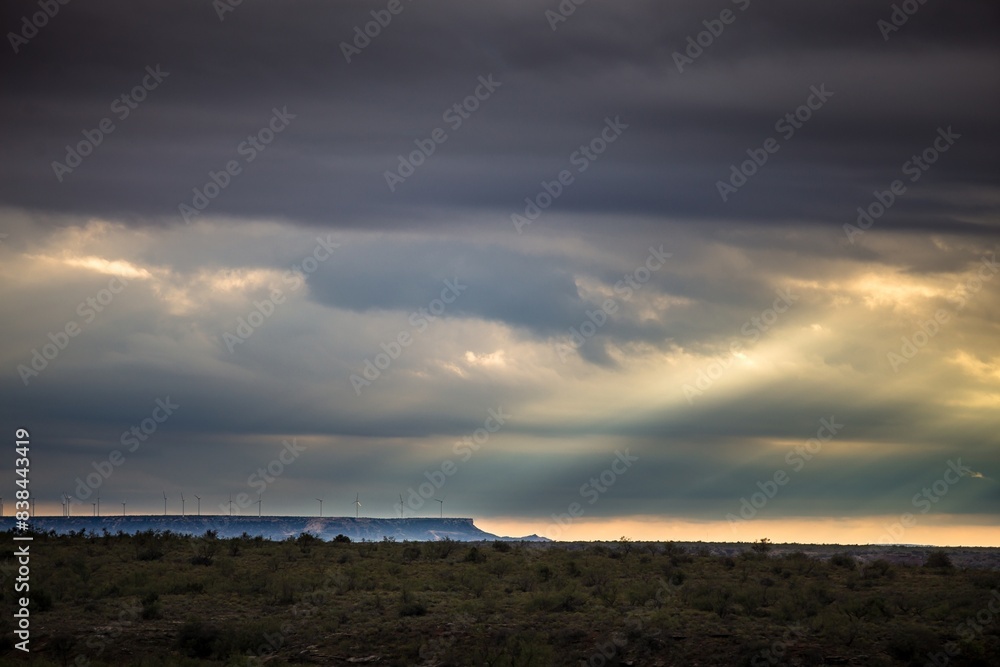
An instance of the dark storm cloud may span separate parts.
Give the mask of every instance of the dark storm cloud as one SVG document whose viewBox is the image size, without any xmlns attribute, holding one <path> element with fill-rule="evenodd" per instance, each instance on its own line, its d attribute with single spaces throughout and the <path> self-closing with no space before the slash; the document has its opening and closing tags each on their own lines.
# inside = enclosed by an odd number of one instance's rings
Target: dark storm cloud
<svg viewBox="0 0 1000 667">
<path fill-rule="evenodd" d="M 570 269 L 568 258 L 529 257 L 501 247 L 478 247 L 450 242 L 415 242 L 395 244 L 379 240 L 365 247 L 353 247 L 346 256 L 310 282 L 311 293 L 319 302 L 342 308 L 361 311 L 379 309 L 418 312 L 443 296 L 455 303 L 445 308 L 449 316 L 475 316 L 503 321 L 514 326 L 528 327 L 543 335 L 563 330 L 577 320 L 587 304 L 580 297 Z"/>
<path fill-rule="evenodd" d="M 273 216 L 324 226 L 407 226 L 420 208 L 459 207 L 492 211 L 501 221 L 565 166 L 570 153 L 597 134 L 605 117 L 619 115 L 630 128 L 555 206 L 564 211 L 598 210 L 714 218 L 840 221 L 895 177 L 901 163 L 931 139 L 938 125 L 954 125 L 964 140 L 923 182 L 993 184 L 997 175 L 993 151 L 997 131 L 990 111 L 998 102 L 995 4 L 971 2 L 927 4 L 885 43 L 875 23 L 892 10 L 863 1 L 821 8 L 792 3 L 752 3 L 682 75 L 671 56 L 728 5 L 633 3 L 583 6 L 553 32 L 544 15 L 547 3 L 411 3 L 348 65 L 338 46 L 379 7 L 357 2 L 241 5 L 219 22 L 211 3 L 66 5 L 29 43 L 3 55 L 6 103 L 0 116 L 6 154 L 0 196 L 7 205 L 181 223 L 177 208 L 232 158 L 240 141 L 265 125 L 273 107 L 289 107 L 293 122 L 206 210 L 208 215 Z M 727 205 L 720 200 L 714 184 L 773 132 L 774 121 L 804 102 L 810 86 L 826 83 L 836 94 Z M 442 122 L 442 111 L 472 93 L 480 75 L 492 74 L 503 84 L 396 193 L 390 193 L 382 174 Z M 886 228 L 950 224 L 975 230 L 991 207 L 971 204 L 938 212 L 928 208 L 926 195 L 916 191 L 900 204 Z M 57 182 L 50 164 L 106 116 L 115 119 L 116 129 L 75 171 Z M 142 80 L 144 67 L 159 64 L 170 75 L 129 118 L 119 121 L 109 109 L 110 101 Z M 3 5 L 4 25 L 17 26 L 36 4 L 18 1 Z"/>
</svg>

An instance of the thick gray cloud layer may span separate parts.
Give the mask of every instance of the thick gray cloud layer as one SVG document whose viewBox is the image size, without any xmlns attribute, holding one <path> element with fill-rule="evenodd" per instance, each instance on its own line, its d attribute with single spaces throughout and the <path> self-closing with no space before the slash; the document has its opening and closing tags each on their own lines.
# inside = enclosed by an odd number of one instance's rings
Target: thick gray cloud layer
<svg viewBox="0 0 1000 667">
<path fill-rule="evenodd" d="M 66 4 L 33 37 L 2 54 L 5 105 L 0 106 L 3 305 L 3 423 L 30 424 L 45 442 L 37 467 L 38 483 L 53 498 L 86 474 L 167 396 L 182 405 L 102 488 L 157 508 L 159 488 L 245 492 L 249 475 L 279 454 L 282 441 L 297 437 L 307 450 L 271 487 L 275 510 L 298 511 L 331 488 L 350 498 L 357 486 L 388 501 L 452 458 L 461 466 L 446 488 L 470 515 L 532 517 L 559 511 L 626 447 L 642 460 L 588 516 L 652 515 L 719 520 L 784 463 L 787 451 L 815 436 L 820 418 L 841 420 L 846 427 L 768 509 L 770 517 L 896 514 L 955 457 L 982 474 L 956 485 L 940 512 L 989 515 L 997 499 L 997 320 L 1000 280 L 991 269 L 997 243 L 999 54 L 995 41 L 1000 11 L 993 2 L 928 3 L 883 40 L 892 7 L 858 1 L 826 6 L 753 2 L 583 4 L 553 31 L 545 13 L 558 3 L 408 3 L 348 64 L 340 46 L 386 5 L 351 2 L 243 3 L 220 20 L 211 2 Z M 57 177 L 52 166 L 108 117 L 115 126 L 79 165 Z M 241 171 L 188 222 L 178 210 L 231 161 Z M 774 137 L 766 163 L 723 201 L 717 183 Z M 898 178 L 906 188 L 864 234 L 843 230 Z M 736 18 L 679 72 L 675 57 L 726 8 Z M 82 330 L 36 377 L 19 370 L 71 322 Z M 384 176 L 438 129 L 435 152 L 391 190 Z M 513 416 L 466 462 L 461 443 L 501 407 Z M 547 190 L 562 192 L 519 232 L 511 218 Z M 0 8 L 7 29 L 17 32 L 38 5 L 15 1 Z M 943 310 L 948 319 L 911 355 L 892 361 L 928 322 Z M 288 122 L 263 149 L 242 143 L 270 123 L 276 108 Z M 363 372 L 404 333 L 411 340 L 376 378 Z M 906 165 L 943 134 L 954 137 L 926 170 Z M 128 281 L 92 318 L 85 302 L 107 288 L 114 275 Z M 152 90 L 125 118 L 120 96 L 145 79 Z M 581 151 L 611 123 L 622 131 L 593 159 Z M 276 300 L 244 342 L 231 338 L 266 299 Z M 449 283 L 463 286 L 437 317 L 426 317 Z M 801 126 L 777 123 L 811 99 L 814 106 Z M 482 98 L 465 118 L 448 110 L 478 90 Z M 168 73 L 154 86 L 146 68 Z M 553 187 L 563 169 L 573 182 Z"/>
<path fill-rule="evenodd" d="M 177 207 L 237 153 L 237 145 L 266 124 L 273 107 L 288 108 L 295 121 L 209 207 L 218 215 L 280 216 L 324 226 L 398 227 L 423 224 L 439 208 L 466 207 L 506 214 L 566 164 L 571 153 L 598 133 L 606 116 L 620 116 L 630 129 L 558 203 L 560 210 L 624 212 L 775 221 L 840 220 L 898 176 L 901 163 L 930 144 L 939 126 L 953 126 L 963 140 L 898 207 L 887 227 L 986 226 L 995 202 L 966 196 L 966 188 L 987 188 L 997 180 L 995 155 L 998 76 L 995 31 L 1000 18 L 994 2 L 927 4 L 885 42 L 877 22 L 890 17 L 891 8 L 862 1 L 821 8 L 792 3 L 717 3 L 621 3 L 581 7 L 553 32 L 545 15 L 556 3 L 402 3 L 403 11 L 348 65 L 339 47 L 381 7 L 356 2 L 241 5 L 219 22 L 211 3 L 201 1 L 139 6 L 123 2 L 64 6 L 30 42 L 4 54 L 4 168 L 0 195 L 13 206 L 176 222 Z M 775 132 L 774 123 L 806 101 L 811 86 L 824 84 L 835 94 L 805 127 L 795 133 L 747 188 L 723 205 L 714 184 Z M 439 126 L 449 138 L 412 178 L 390 193 L 382 174 Z M 107 116 L 117 128 L 80 167 L 57 184 L 51 164 Z M 143 80 L 147 64 L 171 73 L 128 118 L 119 121 L 111 101 Z M 736 19 L 681 74 L 673 57 L 726 8 Z M 475 91 L 478 76 L 491 74 L 503 85 L 454 131 L 442 113 Z M 4 25 L 15 26 L 35 8 L 33 2 L 4 3 Z"/>
</svg>

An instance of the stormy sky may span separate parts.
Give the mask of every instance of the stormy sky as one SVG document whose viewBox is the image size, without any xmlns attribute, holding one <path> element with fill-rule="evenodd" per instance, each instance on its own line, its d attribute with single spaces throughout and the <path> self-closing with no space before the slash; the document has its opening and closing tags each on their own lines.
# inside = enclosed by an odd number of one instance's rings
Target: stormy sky
<svg viewBox="0 0 1000 667">
<path fill-rule="evenodd" d="M 161 513 L 201 499 L 202 513 L 247 513 L 304 514 L 353 515 L 356 494 L 369 517 L 411 516 L 469 516 L 487 531 L 578 539 L 617 538 L 1000 544 L 1000 264 L 997 107 L 1000 103 L 1000 7 L 989 1 L 828 4 L 740 0 L 709 2 L 273 2 L 43 3 L 3 2 L 0 194 L 3 424 L 32 432 L 31 482 L 39 513 L 59 514 L 65 492 L 75 514 L 90 514 L 99 492 L 104 512 Z M 14 474 L 7 465 L 4 498 L 14 497 Z"/>
</svg>

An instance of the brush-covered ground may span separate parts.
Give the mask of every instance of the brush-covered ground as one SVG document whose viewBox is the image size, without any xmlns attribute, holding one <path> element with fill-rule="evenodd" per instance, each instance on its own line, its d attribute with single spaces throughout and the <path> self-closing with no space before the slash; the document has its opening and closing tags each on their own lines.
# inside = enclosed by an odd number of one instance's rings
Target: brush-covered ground
<svg viewBox="0 0 1000 667">
<path fill-rule="evenodd" d="M 309 536 L 277 543 L 248 537 L 228 539 L 149 533 L 132 536 L 37 535 L 31 545 L 31 654 L 14 649 L 15 565 L 10 548 L 1 556 L 3 613 L 0 663 L 42 665 L 492 665 L 648 665 L 683 666 L 844 665 L 1000 665 L 1000 573 L 994 569 L 955 567 L 945 552 L 933 552 L 922 565 L 893 564 L 885 560 L 861 562 L 844 553 L 823 560 L 787 549 L 781 554 L 764 540 L 731 557 L 669 543 L 618 542 L 584 545 L 434 542 L 322 542 Z"/>
</svg>

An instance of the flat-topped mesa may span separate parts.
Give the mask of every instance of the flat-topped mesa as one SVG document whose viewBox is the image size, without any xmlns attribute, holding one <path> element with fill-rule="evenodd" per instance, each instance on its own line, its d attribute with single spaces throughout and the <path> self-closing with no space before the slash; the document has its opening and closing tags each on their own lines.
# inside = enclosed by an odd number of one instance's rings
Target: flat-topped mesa
<svg viewBox="0 0 1000 667">
<path fill-rule="evenodd" d="M 239 537 L 245 533 L 252 537 L 260 536 L 267 539 L 280 540 L 308 533 L 324 540 L 331 540 L 341 534 L 355 541 L 380 541 L 387 538 L 399 541 L 437 541 L 448 539 L 460 541 L 509 540 L 548 541 L 535 535 L 524 538 L 501 537 L 484 531 L 476 527 L 472 518 L 380 518 L 273 516 L 237 516 L 215 515 L 189 516 L 135 515 L 130 516 L 78 517 L 37 517 L 30 520 L 31 528 L 39 532 L 53 531 L 57 534 L 85 531 L 99 534 L 106 530 L 111 533 L 123 532 L 129 534 L 147 531 L 168 531 L 181 534 L 201 535 L 210 530 L 215 532 L 219 538 Z M 9 530 L 14 528 L 14 518 L 4 517 L 0 525 L 0 529 Z"/>
</svg>

